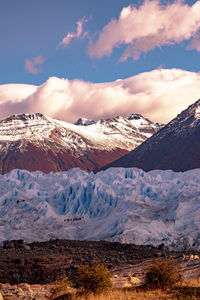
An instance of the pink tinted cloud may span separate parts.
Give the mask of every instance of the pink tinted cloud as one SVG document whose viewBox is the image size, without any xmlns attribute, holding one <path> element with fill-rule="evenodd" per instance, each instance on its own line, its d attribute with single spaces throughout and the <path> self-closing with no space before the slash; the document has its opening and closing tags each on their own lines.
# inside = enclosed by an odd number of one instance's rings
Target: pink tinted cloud
<svg viewBox="0 0 200 300">
<path fill-rule="evenodd" d="M 62 42 L 57 46 L 59 47 L 65 47 L 71 43 L 72 39 L 76 39 L 80 38 L 82 39 L 86 37 L 87 33 L 88 32 L 83 32 L 83 24 L 87 22 L 88 21 L 85 17 L 81 19 L 82 20 L 77 21 L 77 27 L 76 32 L 71 32 L 67 33 L 67 35 L 63 38 Z"/>
<path fill-rule="evenodd" d="M 42 68 L 41 67 L 45 60 L 43 57 L 44 56 L 38 56 L 32 59 L 26 59 L 25 63 L 25 67 L 28 72 L 33 74 L 37 74 L 41 72 L 42 70 Z"/>
<path fill-rule="evenodd" d="M 200 91 L 200 73 L 191 72 L 178 69 L 164 69 L 160 68 L 150 72 L 142 73 L 126 79 L 120 79 L 113 82 L 101 83 L 96 83 L 86 82 L 82 80 L 74 80 L 62 79 L 54 77 L 50 78 L 40 86 L 19 85 L 15 84 L 11 85 L 0 85 L 0 118 L 16 113 L 24 112 L 25 113 L 40 112 L 52 117 L 67 121 L 74 122 L 80 117 L 98 120 L 102 118 L 111 117 L 119 115 L 127 116 L 133 113 L 140 113 L 147 117 L 152 121 L 164 123 L 169 121 L 189 105 L 199 99 Z"/>
<path fill-rule="evenodd" d="M 189 50 L 193 50 L 194 49 L 198 51 L 199 53 L 200 51 L 200 34 L 198 35 L 196 35 L 189 44 L 187 49 Z"/>
<path fill-rule="evenodd" d="M 172 45 L 190 39 L 193 35 L 197 33 L 200 28 L 200 1 L 198 1 L 191 6 L 189 6 L 180 0 L 170 3 L 166 5 L 162 5 L 160 1 L 156 0 L 151 1 L 146 0 L 138 8 L 130 5 L 130 6 L 123 8 L 118 19 L 112 19 L 102 30 L 97 41 L 93 44 L 90 44 L 88 52 L 89 52 L 90 57 L 100 58 L 106 55 L 108 56 L 112 54 L 113 49 L 122 45 L 128 45 L 121 57 L 119 61 L 126 61 L 128 57 L 132 57 L 135 61 L 139 58 L 142 52 L 146 53 L 156 47 L 160 47 L 164 45 Z"/>
</svg>

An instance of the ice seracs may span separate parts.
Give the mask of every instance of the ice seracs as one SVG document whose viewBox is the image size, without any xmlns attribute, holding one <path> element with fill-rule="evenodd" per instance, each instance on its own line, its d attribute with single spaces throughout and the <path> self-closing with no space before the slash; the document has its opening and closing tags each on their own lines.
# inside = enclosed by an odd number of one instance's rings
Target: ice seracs
<svg viewBox="0 0 200 300">
<path fill-rule="evenodd" d="M 72 169 L 66 172 L 44 174 L 38 171 L 33 173 L 22 170 L 14 170 L 7 174 L 0 177 L 0 241 L 11 239 L 23 239 L 27 241 L 41 240 L 47 240 L 51 238 L 59 238 L 85 240 L 106 240 L 130 243 L 158 245 L 162 243 L 174 249 L 200 249 L 200 207 L 199 203 L 200 177 L 200 169 L 193 170 L 182 173 L 176 173 L 170 170 L 166 171 L 155 170 L 147 173 L 139 169 L 133 168 L 126 169 L 120 168 L 111 168 L 105 171 L 94 174 L 85 172 L 79 169 Z"/>
</svg>

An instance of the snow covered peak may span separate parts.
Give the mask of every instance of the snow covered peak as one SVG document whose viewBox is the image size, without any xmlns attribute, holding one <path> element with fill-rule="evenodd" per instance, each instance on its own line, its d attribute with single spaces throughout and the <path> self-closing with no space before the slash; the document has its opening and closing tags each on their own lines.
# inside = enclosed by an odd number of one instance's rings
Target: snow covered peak
<svg viewBox="0 0 200 300">
<path fill-rule="evenodd" d="M 131 121 L 131 123 L 137 127 L 144 126 L 153 125 L 153 123 L 144 117 L 140 114 L 134 113 L 136 114 L 132 113 L 127 119 L 130 121 Z"/>
<path fill-rule="evenodd" d="M 45 120 L 46 118 L 43 114 L 39 113 L 32 113 L 30 114 L 15 114 L 8 117 L 2 120 L 1 122 L 9 122 L 18 120 L 21 121 L 38 120 Z"/>
<path fill-rule="evenodd" d="M 16 114 L 0 121 L 0 141 L 14 141 L 21 140 L 42 141 L 46 139 L 54 139 L 56 134 L 56 140 L 65 145 L 65 147 L 69 148 L 77 142 L 79 147 L 87 149 L 88 145 L 101 149 L 113 149 L 117 147 L 123 149 L 130 150 L 143 141 L 155 132 L 155 126 L 150 122 L 145 121 L 146 119 L 141 116 L 141 119 L 128 120 L 128 118 L 120 117 L 120 116 L 96 122 L 92 120 L 81 118 L 74 124 L 53 119 L 40 113 L 33 113 L 31 114 Z M 137 114 L 135 114 L 136 119 Z"/>
<path fill-rule="evenodd" d="M 1 121 L 0 122 L 0 150 L 1 154 L 0 167 L 0 173 L 4 174 L 12 169 L 18 168 L 21 169 L 27 169 L 31 171 L 40 170 L 47 173 L 53 171 L 63 171 L 75 167 L 79 167 L 88 171 L 92 171 L 120 157 L 143 142 L 157 130 L 152 126 L 136 127 L 128 119 L 121 117 L 111 119 L 97 122 L 97 123 L 81 119 L 80 122 L 83 126 L 78 126 L 74 124 L 65 122 L 51 118 L 39 113 L 34 114 L 27 114 L 13 115 Z"/>
<path fill-rule="evenodd" d="M 195 119 L 199 119 L 200 117 L 200 99 L 197 101 L 192 105 L 190 106 L 189 107 L 186 111 L 188 111 L 188 114 L 193 114 Z"/>
<path fill-rule="evenodd" d="M 178 114 L 176 118 L 175 118 L 170 122 L 166 125 L 166 128 L 177 132 L 177 134 L 183 134 L 183 133 L 188 131 L 189 127 L 191 130 L 193 127 L 194 131 L 196 127 L 199 126 L 200 126 L 200 99 L 191 105 L 186 109 L 179 114 Z"/>
<path fill-rule="evenodd" d="M 73 124 L 80 126 L 87 126 L 97 123 L 93 120 L 89 120 L 86 118 L 80 118 Z"/>
<path fill-rule="evenodd" d="M 195 116 L 198 118 L 200 118 L 200 106 L 198 106 L 195 111 Z"/>
<path fill-rule="evenodd" d="M 146 119 L 140 114 L 136 113 L 132 113 L 128 118 L 127 116 L 128 120 L 133 120 Z"/>
<path fill-rule="evenodd" d="M 188 110 L 194 108 L 196 108 L 200 106 L 200 99 L 197 100 L 197 101 L 188 107 Z"/>
<path fill-rule="evenodd" d="M 45 133 L 47 132 L 49 128 L 52 128 L 52 126 L 50 118 L 49 118 L 44 115 L 40 113 L 33 113 L 31 114 L 20 114 L 12 115 L 0 121 L 0 141 L 11 141 L 22 140 L 27 139 L 27 140 L 31 139 L 35 140 L 36 139 L 40 140 L 44 138 Z"/>
</svg>

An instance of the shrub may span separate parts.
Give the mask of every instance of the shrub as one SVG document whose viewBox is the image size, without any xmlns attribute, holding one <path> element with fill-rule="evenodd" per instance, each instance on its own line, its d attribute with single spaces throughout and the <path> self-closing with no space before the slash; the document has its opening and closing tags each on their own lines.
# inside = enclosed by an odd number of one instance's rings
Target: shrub
<svg viewBox="0 0 200 300">
<path fill-rule="evenodd" d="M 94 262 L 93 262 L 91 266 L 87 265 L 83 265 L 79 266 L 78 271 L 77 285 L 78 287 L 83 289 L 85 293 L 89 292 L 98 293 L 107 291 L 112 287 L 111 274 L 108 270 L 102 263 Z"/>
<path fill-rule="evenodd" d="M 158 259 L 153 262 L 155 263 L 150 264 L 147 268 L 145 276 L 145 283 L 147 287 L 154 288 L 159 288 L 163 289 L 171 286 L 181 280 L 180 270 L 179 266 L 175 261 L 167 259 Z"/>
<path fill-rule="evenodd" d="M 70 284 L 71 284 L 67 277 L 65 277 L 59 280 L 55 280 L 57 281 L 53 282 L 51 290 L 51 298 L 54 299 L 71 299 L 71 294 L 69 292 Z M 66 298 L 63 298 L 64 297 Z"/>
</svg>

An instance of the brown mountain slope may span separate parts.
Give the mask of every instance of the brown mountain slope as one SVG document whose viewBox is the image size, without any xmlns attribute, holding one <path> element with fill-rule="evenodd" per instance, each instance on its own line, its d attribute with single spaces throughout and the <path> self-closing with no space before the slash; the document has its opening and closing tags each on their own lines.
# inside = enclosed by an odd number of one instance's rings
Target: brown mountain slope
<svg viewBox="0 0 200 300">
<path fill-rule="evenodd" d="M 132 115 L 128 118 L 120 117 L 104 120 L 96 122 L 92 121 L 88 121 L 89 126 L 79 120 L 79 125 L 77 125 L 53 119 L 38 113 L 34 114 L 29 114 L 15 115 L 0 121 L 0 173 L 4 174 L 16 168 L 32 171 L 40 170 L 46 173 L 61 171 L 65 171 L 74 167 L 78 167 L 86 171 L 91 171 L 119 158 L 133 149 L 159 129 L 159 125 L 153 123 L 139 115 Z"/>
<path fill-rule="evenodd" d="M 199 100 L 190 106 L 164 127 L 143 143 L 134 150 L 110 164 L 109 164 L 100 169 L 104 170 L 110 167 L 136 167 L 147 171 L 155 169 L 160 169 L 164 170 L 171 169 L 175 171 L 184 171 L 200 167 L 200 100 Z"/>
</svg>

